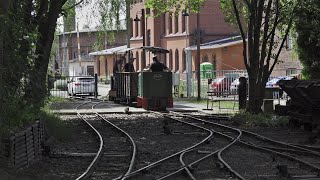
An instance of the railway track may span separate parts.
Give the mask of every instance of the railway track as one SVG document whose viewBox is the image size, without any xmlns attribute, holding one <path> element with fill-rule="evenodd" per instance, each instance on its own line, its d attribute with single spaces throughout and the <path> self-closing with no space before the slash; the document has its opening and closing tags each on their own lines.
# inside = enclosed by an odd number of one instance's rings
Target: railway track
<svg viewBox="0 0 320 180">
<path fill-rule="evenodd" d="M 137 152 L 134 142 L 138 140 L 132 137 L 121 129 L 121 123 L 115 123 L 108 120 L 104 116 L 97 113 L 94 115 L 89 115 L 78 113 L 78 117 L 88 124 L 95 132 L 99 136 L 100 142 L 99 150 L 88 168 L 78 179 L 84 179 L 89 177 L 92 179 L 205 179 L 214 177 L 216 178 L 239 179 L 285 179 L 289 177 L 293 179 L 319 179 L 319 174 L 320 154 L 315 147 L 296 145 L 273 140 L 248 131 L 242 130 L 210 121 L 215 118 L 226 121 L 226 117 L 207 117 L 203 118 L 198 115 L 195 116 L 173 112 L 166 113 L 152 112 L 165 119 L 165 125 L 173 127 L 169 130 L 171 135 L 166 138 L 171 138 L 178 135 L 187 138 L 191 136 L 204 136 L 201 140 L 195 142 L 189 146 L 166 156 L 146 164 L 136 163 L 135 158 Z M 78 106 L 77 109 L 84 107 L 88 108 L 91 105 L 87 102 Z M 93 103 L 92 110 L 101 103 Z M 253 156 L 255 160 L 250 160 Z M 211 120 L 203 120 L 209 118 Z"/>
<path fill-rule="evenodd" d="M 134 142 L 130 136 L 124 131 L 110 122 L 98 113 L 94 115 L 89 115 L 83 114 L 78 111 L 77 116 L 81 119 L 96 133 L 99 138 L 100 143 L 99 148 L 94 158 L 84 173 L 80 175 L 77 179 L 120 179 L 131 171 L 135 160 L 136 150 L 136 146 Z M 82 106 L 87 106 L 91 102 L 86 102 L 79 105 L 74 109 L 78 110 Z M 98 103 L 94 103 L 92 106 L 92 111 L 94 108 Z"/>
<path fill-rule="evenodd" d="M 237 167 L 239 174 L 244 174 L 245 179 L 251 179 L 261 178 L 260 176 L 271 179 L 280 176 L 302 178 L 319 178 L 319 166 L 320 161 L 318 152 L 302 147 L 273 140 L 257 134 L 227 126 L 202 119 L 199 116 L 195 117 L 188 115 L 179 114 L 183 117 L 189 117 L 189 118 L 199 122 L 203 122 L 208 129 L 208 125 L 212 126 L 211 130 L 214 130 L 215 134 L 228 138 L 231 140 L 239 139 L 226 153 L 221 150 L 218 156 L 222 163 L 225 156 L 228 161 L 224 164 L 228 168 L 227 162 L 231 162 L 232 167 Z M 261 163 L 251 164 L 245 165 L 246 160 L 254 155 L 256 157 L 261 155 Z M 254 168 L 254 171 L 250 173 L 250 169 L 246 168 L 241 168 L 242 166 L 251 167 L 257 167 L 258 164 L 260 168 Z M 241 156 L 229 154 L 231 152 L 237 152 L 241 151 Z M 242 134 L 241 137 L 234 135 L 241 130 Z M 261 169 L 259 173 L 257 173 L 257 169 Z M 239 164 L 235 162 L 239 160 Z M 266 172 L 268 168 L 270 171 Z M 248 158 L 242 158 L 246 156 Z M 260 153 L 263 152 L 263 155 Z"/>
</svg>

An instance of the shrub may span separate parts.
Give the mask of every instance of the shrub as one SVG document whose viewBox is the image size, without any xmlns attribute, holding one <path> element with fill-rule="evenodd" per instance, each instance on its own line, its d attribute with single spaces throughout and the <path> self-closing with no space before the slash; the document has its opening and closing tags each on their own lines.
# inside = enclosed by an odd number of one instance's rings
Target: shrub
<svg viewBox="0 0 320 180">
<path fill-rule="evenodd" d="M 240 112 L 231 117 L 231 122 L 232 120 L 233 125 L 242 126 L 257 126 L 272 127 L 283 126 L 288 124 L 288 117 L 281 116 L 277 116 L 273 114 L 253 114 L 246 112 Z"/>
<path fill-rule="evenodd" d="M 54 88 L 57 89 L 65 91 L 67 90 L 67 81 L 65 80 L 58 80 L 54 82 Z"/>
</svg>

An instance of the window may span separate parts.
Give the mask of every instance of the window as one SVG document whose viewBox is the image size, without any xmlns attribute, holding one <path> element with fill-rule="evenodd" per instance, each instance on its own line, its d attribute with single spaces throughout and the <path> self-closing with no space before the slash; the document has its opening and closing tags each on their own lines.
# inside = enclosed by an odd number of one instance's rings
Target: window
<svg viewBox="0 0 320 180">
<path fill-rule="evenodd" d="M 136 22 L 135 25 L 135 37 L 138 37 L 138 21 L 134 21 Z"/>
<path fill-rule="evenodd" d="M 142 24 L 143 18 L 141 18 L 140 22 L 139 20 L 140 24 L 140 37 L 142 37 L 144 33 L 143 31 L 146 29 L 143 27 L 143 22 Z"/>
<path fill-rule="evenodd" d="M 286 40 L 286 48 L 287 50 L 291 50 L 292 48 L 292 38 L 290 33 L 289 33 Z"/>
<path fill-rule="evenodd" d="M 135 58 L 136 64 L 135 63 L 136 67 L 135 70 L 138 71 L 140 69 L 139 64 L 139 53 L 137 50 L 136 55 L 136 60 Z"/>
<path fill-rule="evenodd" d="M 208 62 L 208 56 L 206 54 L 203 58 L 202 62 Z"/>
<path fill-rule="evenodd" d="M 169 55 L 169 67 L 168 68 L 172 70 L 173 66 L 173 59 L 172 55 L 172 51 L 170 48 Z"/>
<path fill-rule="evenodd" d="M 186 69 L 186 56 L 185 49 L 183 49 L 182 54 L 182 71 L 185 71 Z"/>
<path fill-rule="evenodd" d="M 168 16 L 169 21 L 168 26 L 169 30 L 169 34 L 173 33 L 172 32 L 172 18 L 170 13 Z"/>
<path fill-rule="evenodd" d="M 175 22 L 175 33 L 178 33 L 179 32 L 178 23 L 178 17 L 180 17 L 175 15 L 174 18 L 175 16 L 174 20 L 175 18 L 174 22 L 175 20 L 174 24 Z"/>
<path fill-rule="evenodd" d="M 141 51 L 141 57 L 140 55 L 141 59 L 141 69 L 144 69 L 146 66 L 146 64 L 144 56 L 143 51 Z"/>
<path fill-rule="evenodd" d="M 130 37 L 133 37 L 133 19 L 131 17 L 130 22 L 130 26 L 131 32 L 130 33 Z"/>
<path fill-rule="evenodd" d="M 166 34 L 166 14 L 163 14 L 162 17 L 162 23 L 163 25 L 162 32 L 165 36 Z"/>
<path fill-rule="evenodd" d="M 147 46 L 151 46 L 151 32 L 149 28 L 147 31 Z"/>
<path fill-rule="evenodd" d="M 175 71 L 178 71 L 179 69 L 179 52 L 177 48 L 175 51 Z"/>
<path fill-rule="evenodd" d="M 182 32 L 185 32 L 186 30 L 186 20 L 187 16 L 182 16 Z"/>
</svg>

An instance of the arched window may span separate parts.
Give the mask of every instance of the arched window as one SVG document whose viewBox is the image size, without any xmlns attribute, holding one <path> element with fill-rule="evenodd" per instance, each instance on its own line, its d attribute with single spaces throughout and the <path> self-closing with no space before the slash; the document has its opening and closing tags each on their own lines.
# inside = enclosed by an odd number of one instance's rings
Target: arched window
<svg viewBox="0 0 320 180">
<path fill-rule="evenodd" d="M 207 55 L 205 55 L 202 60 L 202 62 L 208 62 L 208 60 L 209 60 Z"/>
<path fill-rule="evenodd" d="M 163 24 L 162 28 L 162 32 L 165 36 L 166 34 L 166 14 L 163 14 L 162 17 L 162 26 Z"/>
<path fill-rule="evenodd" d="M 186 20 L 187 16 L 182 16 L 182 32 L 185 32 L 186 30 L 186 23 L 187 21 Z"/>
<path fill-rule="evenodd" d="M 171 14 L 168 14 L 169 24 L 168 22 L 169 34 L 173 33 L 172 32 L 172 27 L 173 29 L 172 22 L 172 18 Z"/>
<path fill-rule="evenodd" d="M 98 57 L 96 60 L 96 70 L 98 71 L 96 71 L 99 77 L 100 75 L 100 60 Z"/>
<path fill-rule="evenodd" d="M 179 70 L 179 52 L 177 48 L 175 51 L 175 69 L 174 67 L 175 71 L 177 71 Z"/>
<path fill-rule="evenodd" d="M 182 72 L 186 71 L 186 56 L 185 49 L 183 49 L 182 54 Z"/>
<path fill-rule="evenodd" d="M 140 69 L 139 64 L 139 53 L 140 52 L 136 51 L 136 55 L 135 59 L 136 57 L 135 62 L 135 70 L 138 71 Z"/>
<path fill-rule="evenodd" d="M 169 55 L 169 67 L 168 68 L 172 70 L 173 68 L 173 58 L 172 51 L 170 48 Z"/>
<path fill-rule="evenodd" d="M 175 31 L 173 32 L 178 33 L 179 31 L 178 24 L 179 26 L 178 21 L 178 17 L 180 17 L 176 15 L 174 16 L 175 18 L 174 17 L 175 21 L 174 19 L 175 23 L 174 21 L 175 27 Z"/>
<path fill-rule="evenodd" d="M 130 26 L 131 32 L 130 33 L 130 37 L 133 37 L 133 19 L 131 17 L 130 22 Z"/>
<path fill-rule="evenodd" d="M 140 55 L 141 59 L 141 70 L 145 68 L 146 66 L 146 62 L 143 60 L 145 59 L 144 56 L 143 51 L 141 51 L 141 57 Z"/>
<path fill-rule="evenodd" d="M 138 25 L 139 21 L 135 21 L 135 37 L 138 37 Z"/>
<path fill-rule="evenodd" d="M 143 26 L 143 22 L 142 24 L 143 19 L 141 18 L 139 22 L 140 24 L 140 32 L 139 36 L 142 37 L 143 36 L 143 32 L 145 29 Z"/>
<path fill-rule="evenodd" d="M 214 53 L 212 56 L 212 58 L 213 70 L 216 70 L 217 67 L 216 56 Z"/>
</svg>

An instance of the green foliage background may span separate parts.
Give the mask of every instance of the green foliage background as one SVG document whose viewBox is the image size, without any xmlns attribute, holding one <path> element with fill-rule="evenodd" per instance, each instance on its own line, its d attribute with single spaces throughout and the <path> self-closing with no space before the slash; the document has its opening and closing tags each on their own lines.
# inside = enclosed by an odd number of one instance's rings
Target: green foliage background
<svg viewBox="0 0 320 180">
<path fill-rule="evenodd" d="M 295 28 L 297 33 L 297 46 L 299 58 L 304 66 L 303 73 L 304 77 L 308 79 L 320 79 L 320 27 L 320 0 L 302 0 L 297 12 L 298 16 L 295 24 Z"/>
</svg>

